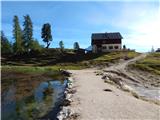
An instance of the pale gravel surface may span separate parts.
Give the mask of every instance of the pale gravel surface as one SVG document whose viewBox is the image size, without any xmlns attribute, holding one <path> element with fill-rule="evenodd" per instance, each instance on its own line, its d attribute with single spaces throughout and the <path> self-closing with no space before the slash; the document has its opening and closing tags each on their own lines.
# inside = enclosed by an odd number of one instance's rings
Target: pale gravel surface
<svg viewBox="0 0 160 120">
<path fill-rule="evenodd" d="M 86 69 L 84 70 L 71 70 L 69 71 L 73 73 L 74 82 L 74 86 L 76 86 L 77 91 L 74 95 L 73 98 L 73 102 L 71 106 L 73 111 L 80 114 L 80 117 L 77 119 L 84 120 L 159 120 L 160 118 L 160 108 L 158 105 L 141 100 L 134 97 L 129 94 L 129 93 L 122 91 L 114 86 L 106 83 L 101 79 L 101 76 L 96 76 L 94 72 L 98 70 L 90 69 Z M 114 92 L 109 92 L 103 91 L 105 89 L 110 89 Z"/>
</svg>

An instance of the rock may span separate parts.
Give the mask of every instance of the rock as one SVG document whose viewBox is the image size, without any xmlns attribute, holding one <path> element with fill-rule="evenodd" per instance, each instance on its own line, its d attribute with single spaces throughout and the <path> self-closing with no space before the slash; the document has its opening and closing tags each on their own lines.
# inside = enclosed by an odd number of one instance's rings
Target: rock
<svg viewBox="0 0 160 120">
<path fill-rule="evenodd" d="M 72 94 L 66 94 L 65 98 L 68 99 L 70 99 L 72 96 Z"/>
<path fill-rule="evenodd" d="M 78 90 L 74 89 L 70 89 L 68 92 L 68 93 L 73 94 Z"/>
<path fill-rule="evenodd" d="M 58 114 L 57 117 L 58 120 L 62 120 L 71 119 L 69 118 L 73 119 L 77 117 L 79 115 L 73 114 L 73 113 L 70 108 L 70 107 L 72 100 L 73 99 L 71 99 L 73 95 L 76 91 L 77 90 L 73 89 L 73 78 L 71 77 L 69 77 L 67 83 L 66 88 L 64 92 L 65 98 L 62 103 L 61 105 L 62 109 Z M 64 71 L 62 72 L 66 74 Z"/>
<path fill-rule="evenodd" d="M 72 100 L 70 99 L 65 99 L 62 104 L 62 106 L 67 106 L 71 105 Z"/>
<path fill-rule="evenodd" d="M 59 120 L 63 120 L 70 116 L 71 116 L 72 112 L 73 113 L 70 108 L 66 107 L 63 107 L 61 111 L 62 112 L 59 112 L 58 116 L 57 114 L 57 119 Z"/>
<path fill-rule="evenodd" d="M 105 75 L 100 78 L 102 79 L 106 79 L 107 76 Z"/>
<path fill-rule="evenodd" d="M 73 78 L 71 77 L 69 77 L 68 80 L 68 82 L 73 82 Z"/>
<path fill-rule="evenodd" d="M 106 75 L 105 75 L 101 77 L 103 78 L 101 79 L 105 79 L 109 80 L 109 77 Z"/>
<path fill-rule="evenodd" d="M 76 120 L 80 115 L 77 113 L 72 113 L 74 114 L 70 114 L 72 115 L 68 117 L 69 119 L 70 120 Z"/>
<path fill-rule="evenodd" d="M 68 95 L 68 91 L 66 89 L 64 92 L 65 97 L 66 95 L 67 93 Z"/>
<path fill-rule="evenodd" d="M 72 89 L 66 88 L 65 92 L 63 93 L 66 94 L 74 94 L 77 90 L 76 89 Z"/>
<path fill-rule="evenodd" d="M 72 111 L 70 107 L 63 107 L 61 111 L 61 112 L 58 113 L 57 118 L 59 120 L 74 120 L 76 119 L 80 116 L 77 112 L 76 114 L 73 110 Z"/>
<path fill-rule="evenodd" d="M 120 78 L 114 78 L 112 79 L 113 81 L 114 82 L 121 87 L 122 85 L 122 79 Z"/>
<path fill-rule="evenodd" d="M 57 117 L 58 120 L 63 120 L 65 116 L 63 114 L 59 113 L 59 115 Z"/>
<path fill-rule="evenodd" d="M 123 90 L 128 91 L 134 91 L 133 88 L 125 84 L 123 84 L 122 87 Z"/>
<path fill-rule="evenodd" d="M 96 76 L 101 75 L 103 75 L 103 72 L 101 71 L 96 71 L 93 73 L 96 73 Z"/>
<path fill-rule="evenodd" d="M 66 76 L 70 77 L 69 76 L 73 73 L 71 73 L 65 70 L 60 69 L 60 72 Z"/>
<path fill-rule="evenodd" d="M 109 77 L 106 75 L 104 75 L 100 78 L 102 79 L 109 80 Z"/>
<path fill-rule="evenodd" d="M 67 83 L 67 88 L 71 89 L 73 86 L 73 84 L 71 83 Z"/>
</svg>

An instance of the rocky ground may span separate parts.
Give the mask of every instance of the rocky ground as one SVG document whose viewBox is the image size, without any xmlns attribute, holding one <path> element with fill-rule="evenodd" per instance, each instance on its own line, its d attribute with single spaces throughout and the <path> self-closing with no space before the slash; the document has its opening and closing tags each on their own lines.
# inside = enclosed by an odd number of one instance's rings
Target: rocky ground
<svg viewBox="0 0 160 120">
<path fill-rule="evenodd" d="M 145 57 L 146 55 L 147 54 L 143 54 L 133 59 L 126 61 L 121 62 L 117 64 L 113 65 L 110 67 L 103 69 L 103 77 L 107 83 L 107 79 L 106 81 L 105 77 L 114 82 L 119 85 L 123 90 L 123 86 L 126 85 L 131 87 L 131 90 L 137 94 L 145 99 L 150 99 L 154 101 L 160 100 L 159 95 L 160 77 L 159 75 L 148 73 L 150 72 L 139 71 L 141 70 L 133 69 L 129 68 L 128 65 L 133 63 Z"/>
</svg>

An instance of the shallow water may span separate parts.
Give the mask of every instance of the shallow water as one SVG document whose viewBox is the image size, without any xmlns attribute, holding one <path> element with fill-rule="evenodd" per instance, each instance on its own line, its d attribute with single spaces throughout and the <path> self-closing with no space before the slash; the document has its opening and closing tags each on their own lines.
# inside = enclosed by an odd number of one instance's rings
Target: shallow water
<svg viewBox="0 0 160 120">
<path fill-rule="evenodd" d="M 160 100 L 160 98 L 159 93 L 160 89 L 155 87 L 147 87 L 147 88 L 141 85 L 137 86 L 132 86 L 136 93 L 138 93 L 138 95 L 144 97 L 148 99 L 155 100 Z"/>
<path fill-rule="evenodd" d="M 49 80 L 51 81 L 41 82 L 40 81 L 33 86 L 31 86 L 31 83 L 28 83 L 28 86 L 26 83 L 20 84 L 16 82 L 15 84 L 14 82 L 5 89 L 2 93 L 2 116 L 2 120 L 34 120 L 47 119 L 51 120 L 52 119 L 54 120 L 59 109 L 59 105 L 62 100 L 63 100 L 64 96 L 64 94 L 63 93 L 66 86 L 67 80 L 62 81 L 56 80 Z"/>
</svg>

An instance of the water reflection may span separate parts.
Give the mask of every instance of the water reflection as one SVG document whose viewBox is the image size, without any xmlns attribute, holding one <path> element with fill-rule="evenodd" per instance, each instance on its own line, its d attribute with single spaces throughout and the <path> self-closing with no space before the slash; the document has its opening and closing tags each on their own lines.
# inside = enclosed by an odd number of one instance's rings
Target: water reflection
<svg viewBox="0 0 160 120">
<path fill-rule="evenodd" d="M 65 88 L 67 82 L 66 80 L 62 81 L 64 82 L 56 80 L 58 81 L 53 80 L 55 81 L 40 82 L 40 81 L 37 83 L 28 87 L 29 83 L 25 87 L 25 84 L 24 83 L 18 84 L 11 84 L 6 90 L 2 92 L 2 120 L 33 120 L 37 119 L 50 117 L 49 114 L 53 115 L 52 116 L 52 119 L 54 119 L 54 117 L 57 112 L 57 108 L 56 108 L 61 99 L 63 99 L 63 92 Z"/>
</svg>

